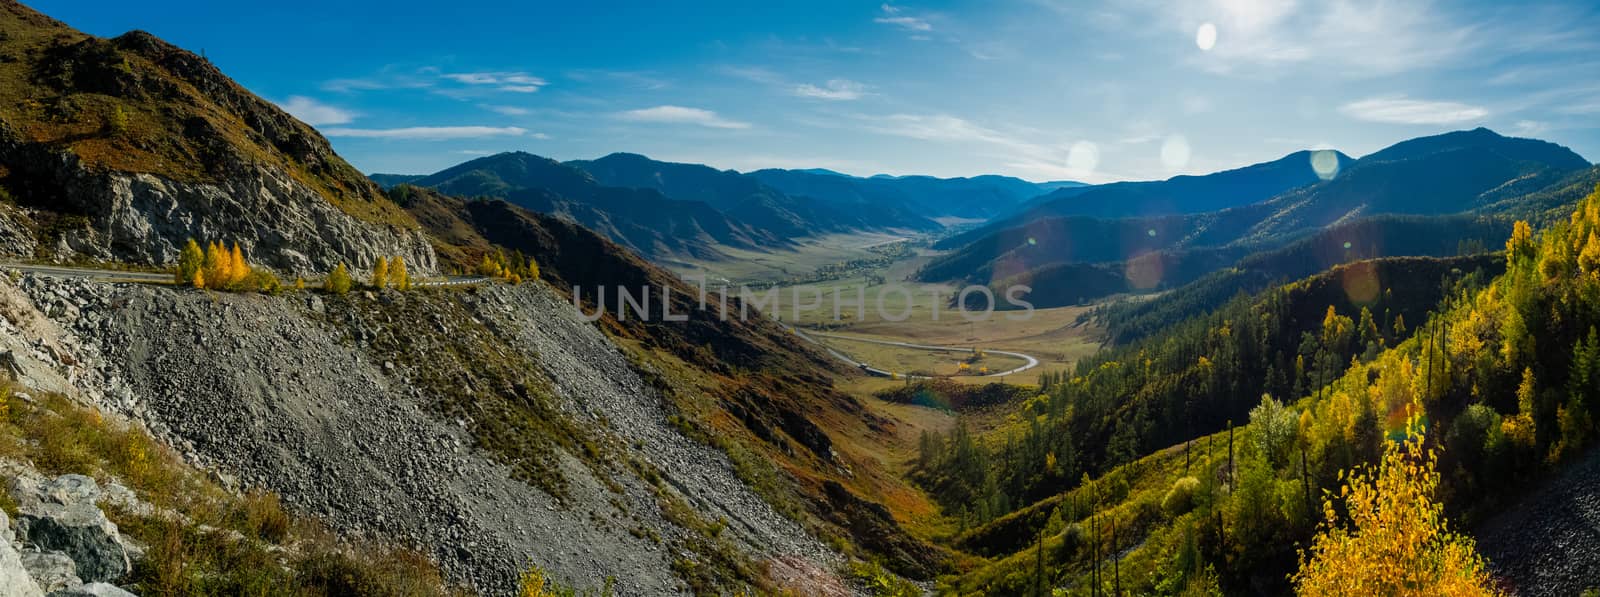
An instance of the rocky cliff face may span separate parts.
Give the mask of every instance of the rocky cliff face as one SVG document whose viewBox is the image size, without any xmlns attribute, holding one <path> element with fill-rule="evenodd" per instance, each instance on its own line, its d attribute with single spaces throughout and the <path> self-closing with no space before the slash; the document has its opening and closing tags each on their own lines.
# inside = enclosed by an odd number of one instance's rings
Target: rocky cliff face
<svg viewBox="0 0 1600 597">
<path fill-rule="evenodd" d="M 85 400 L 141 421 L 195 462 L 219 471 L 238 485 L 269 487 L 296 509 L 318 515 L 343 533 L 395 538 L 430 553 L 459 582 L 493 595 L 510 591 L 520 570 L 535 562 L 569 583 L 598 589 L 599 579 L 615 577 L 620 594 L 667 594 L 690 589 L 685 570 L 766 569 L 763 582 L 783 584 L 806 578 L 803 594 L 830 594 L 843 590 L 830 578 L 839 558 L 749 489 L 718 450 L 684 437 L 669 421 L 671 409 L 614 344 L 543 284 L 351 297 L 229 295 L 24 276 L 13 286 L 0 280 L 0 296 L 41 339 L 11 347 L 25 378 L 78 389 Z M 494 394 L 512 394 L 521 405 L 547 401 L 546 421 L 515 430 L 495 426 L 528 415 L 530 407 L 495 402 Z M 462 352 L 527 374 L 501 379 L 489 367 L 460 366 L 452 360 Z M 544 433 L 554 439 L 524 451 L 498 443 L 515 439 L 538 442 Z M 563 437 L 551 420 L 578 437 Z M 743 583 L 731 575 L 710 582 Z M 396 348 L 401 340 L 418 352 Z"/>
<path fill-rule="evenodd" d="M 342 262 L 358 270 L 366 270 L 381 256 L 401 256 L 419 272 L 430 273 L 437 269 L 436 258 L 423 233 L 416 229 L 368 224 L 340 210 L 321 195 L 282 170 L 246 160 L 231 163 L 209 182 L 187 182 L 148 173 L 99 170 L 88 167 L 74 154 L 20 141 L 0 124 L 0 161 L 8 165 L 13 177 L 26 178 L 36 190 L 33 203 L 47 203 L 66 214 L 85 214 L 81 225 L 58 227 L 48 238 L 47 253 L 60 260 L 80 258 L 159 265 L 173 265 L 187 239 L 236 241 L 249 261 L 292 274 L 321 274 Z M 0 249 L 14 256 L 32 256 L 36 241 L 23 224 L 0 225 Z M 11 222 L 25 221 L 27 211 L 19 209 Z"/>
</svg>

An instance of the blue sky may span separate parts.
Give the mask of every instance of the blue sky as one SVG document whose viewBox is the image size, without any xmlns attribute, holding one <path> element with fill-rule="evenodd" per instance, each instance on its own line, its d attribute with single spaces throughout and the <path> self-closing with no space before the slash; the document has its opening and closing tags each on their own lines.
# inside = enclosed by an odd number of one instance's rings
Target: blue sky
<svg viewBox="0 0 1600 597">
<path fill-rule="evenodd" d="M 725 168 L 824 167 L 855 174 L 1013 175 L 1031 179 L 1119 180 L 1206 172 L 1273 159 L 1296 149 L 1328 146 L 1358 156 L 1405 138 L 1477 126 L 1564 143 L 1591 160 L 1600 157 L 1600 11 L 1592 2 L 1519 3 L 1338 0 L 1152 2 L 1148 0 L 881 2 L 414 2 L 272 2 L 35 0 L 29 4 L 84 31 L 107 36 L 139 28 L 206 55 L 227 74 L 324 131 L 339 152 L 363 171 L 425 173 L 490 152 L 522 150 L 565 160 L 625 151 Z"/>
</svg>

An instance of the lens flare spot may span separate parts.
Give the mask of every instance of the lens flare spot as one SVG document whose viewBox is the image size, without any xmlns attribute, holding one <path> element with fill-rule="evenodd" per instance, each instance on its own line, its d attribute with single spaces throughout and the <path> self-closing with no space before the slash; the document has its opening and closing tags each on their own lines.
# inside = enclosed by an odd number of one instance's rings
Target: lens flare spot
<svg viewBox="0 0 1600 597">
<path fill-rule="evenodd" d="M 1166 138 L 1163 142 L 1160 153 L 1162 164 L 1170 171 L 1182 171 L 1187 165 L 1191 155 L 1190 147 L 1185 137 L 1181 135 L 1173 135 Z"/>
<path fill-rule="evenodd" d="M 1208 22 L 1200 25 L 1197 30 L 1195 38 L 1195 43 L 1198 48 L 1203 51 L 1209 51 L 1214 47 L 1217 40 L 1218 31 L 1214 24 Z"/>
<path fill-rule="evenodd" d="M 1160 285 L 1164 276 L 1164 264 L 1158 252 L 1147 252 L 1126 262 L 1125 275 L 1130 287 L 1140 290 L 1147 290 L 1155 288 Z"/>
<path fill-rule="evenodd" d="M 1317 150 L 1311 152 L 1310 159 L 1312 169 L 1321 180 L 1330 180 L 1336 176 L 1340 170 L 1340 165 L 1337 153 L 1332 150 Z"/>
<path fill-rule="evenodd" d="M 1034 246 L 1038 244 L 1035 238 L 1029 237 L 1027 240 L 1027 244 L 1030 246 Z"/>
<path fill-rule="evenodd" d="M 1359 304 L 1370 303 L 1378 297 L 1381 285 L 1373 266 L 1370 262 L 1358 262 L 1343 268 L 1341 281 L 1348 298 L 1354 303 Z"/>
<path fill-rule="evenodd" d="M 1085 141 L 1078 141 L 1071 146 L 1067 159 L 1068 168 L 1081 176 L 1093 173 L 1098 164 L 1099 156 L 1098 148 L 1093 142 Z"/>
<path fill-rule="evenodd" d="M 1152 228 L 1147 231 L 1147 235 L 1151 237 L 1155 237 L 1157 235 L 1157 231 L 1156 230 Z"/>
<path fill-rule="evenodd" d="M 1353 245 L 1350 241 L 1345 241 L 1343 244 L 1343 248 L 1347 250 L 1351 249 Z"/>
</svg>

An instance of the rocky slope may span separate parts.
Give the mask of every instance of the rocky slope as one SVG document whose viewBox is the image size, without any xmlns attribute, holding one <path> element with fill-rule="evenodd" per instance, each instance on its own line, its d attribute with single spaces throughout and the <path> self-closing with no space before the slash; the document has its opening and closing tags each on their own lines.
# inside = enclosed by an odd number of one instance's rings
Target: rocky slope
<svg viewBox="0 0 1600 597">
<path fill-rule="evenodd" d="M 578 318 L 571 305 L 542 285 L 352 297 L 217 295 L 141 286 L 23 277 L 19 288 L 51 318 L 36 325 L 59 328 L 61 349 L 29 351 L 46 371 L 62 370 L 100 406 L 143 421 L 196 462 L 225 472 L 244 485 L 271 488 L 296 509 L 317 514 L 346 534 L 397 538 L 432 554 L 455 580 L 488 593 L 508 592 L 520 570 L 535 563 L 572 584 L 597 588 L 601 579 L 614 577 L 622 594 L 670 594 L 689 588 L 675 571 L 727 553 L 743 553 L 771 568 L 764 582 L 828 576 L 838 558 L 740 482 L 722 453 L 684 437 L 668 423 L 668 406 L 603 334 Z M 455 343 L 491 339 L 471 347 L 492 352 L 479 357 L 532 366 L 522 400 L 551 400 L 559 416 L 589 441 L 569 446 L 557 441 L 543 447 L 551 467 L 528 466 L 524 455 L 491 444 L 480 419 L 498 415 L 488 401 L 468 403 L 468 411 L 451 411 L 452 398 L 438 395 L 430 369 L 451 364 L 414 360 L 390 349 L 397 333 L 442 359 Z M 450 368 L 462 394 L 501 392 L 497 381 Z M 709 521 L 720 533 L 708 539 L 695 523 Z M 529 476 L 528 471 L 561 477 L 561 484 Z"/>
<path fill-rule="evenodd" d="M 0 0 L 0 191 L 0 213 L 0 249 L 17 256 L 75 260 L 82 259 L 164 265 L 175 262 L 180 247 L 189 238 L 238 242 L 250 261 L 292 273 L 323 272 L 342 261 L 363 270 L 382 255 L 401 255 L 416 271 L 433 272 L 435 260 L 415 222 L 383 196 L 378 188 L 336 155 L 319 133 L 234 83 L 204 59 L 137 30 L 109 40 L 86 35 L 11 0 Z M 32 242 L 18 239 L 22 228 L 31 232 Z"/>
</svg>

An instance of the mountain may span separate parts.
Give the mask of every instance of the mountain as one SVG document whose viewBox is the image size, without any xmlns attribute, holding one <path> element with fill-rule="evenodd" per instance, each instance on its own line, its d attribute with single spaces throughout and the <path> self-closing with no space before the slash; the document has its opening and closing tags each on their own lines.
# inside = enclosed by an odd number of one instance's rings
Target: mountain
<svg viewBox="0 0 1600 597">
<path fill-rule="evenodd" d="M 911 226 L 924 231 L 938 228 L 932 221 L 908 217 L 879 209 L 840 210 L 820 201 L 804 197 L 793 197 L 734 171 L 720 171 L 708 166 L 657 161 L 638 154 L 614 153 L 595 160 L 570 161 L 565 164 L 585 171 L 605 186 L 654 189 L 673 199 L 703 201 L 737 221 L 780 238 L 813 236 L 826 233 Z"/>
<path fill-rule="evenodd" d="M 109 39 L 86 35 L 11 0 L 0 1 L 0 199 L 17 207 L 0 210 L 0 232 L 11 231 L 0 247 L 23 256 L 65 260 L 117 261 L 158 266 L 173 264 L 187 239 L 238 243 L 248 260 L 287 272 L 319 274 L 342 262 L 363 270 L 382 255 L 402 255 L 413 269 L 425 273 L 434 269 L 434 257 L 415 221 L 333 151 L 321 134 L 230 80 L 205 59 L 139 30 Z"/>
<path fill-rule="evenodd" d="M 565 217 L 597 231 L 620 244 L 654 259 L 722 259 L 721 248 L 760 249 L 787 246 L 787 241 L 778 234 L 737 221 L 704 201 L 671 199 L 654 189 L 605 186 L 583 170 L 543 157 L 521 152 L 511 152 L 478 158 L 406 183 L 457 196 L 504 198 L 527 209 Z"/>
<path fill-rule="evenodd" d="M 1582 193 L 1588 162 L 1568 149 L 1542 141 L 1503 137 L 1484 128 L 1404 141 L 1341 167 L 1333 179 L 1301 186 L 1256 203 L 1202 213 L 1159 217 L 1115 218 L 1045 215 L 1114 196 L 1123 205 L 1137 205 L 1140 197 L 1163 197 L 1165 188 L 1206 189 L 1218 181 L 1196 176 L 1167 187 L 1172 181 L 1091 187 L 1073 197 L 1042 200 L 1022 214 L 939 242 L 934 246 L 952 251 L 926 264 L 917 278 L 927 281 L 959 280 L 986 285 L 1025 281 L 1035 287 L 1055 289 L 1038 306 L 1070 304 L 1116 292 L 1176 288 L 1254 252 L 1270 251 L 1333 226 L 1384 214 L 1430 216 L 1470 213 L 1493 217 L 1499 208 L 1518 215 L 1539 206 L 1547 210 Z M 1302 152 L 1269 164 L 1212 175 L 1235 180 L 1253 171 L 1267 179 L 1296 170 L 1309 154 Z M 1380 250 L 1363 257 L 1399 256 L 1402 243 L 1379 243 Z M 1374 228 L 1356 228 L 1386 237 L 1393 220 Z M 1357 236 L 1345 239 L 1359 246 L 1368 240 Z M 1298 270 L 1282 273 L 1297 276 L 1311 273 Z M 1293 177 L 1279 177 L 1275 181 L 1285 185 Z M 1120 274 L 1128 281 L 1119 285 L 1114 278 Z"/>
<path fill-rule="evenodd" d="M 1140 217 L 1200 213 L 1247 205 L 1268 199 L 1291 189 L 1315 183 L 1323 180 L 1313 167 L 1312 158 L 1319 155 L 1328 160 L 1330 154 L 1300 150 L 1273 161 L 1200 176 L 1184 175 L 1160 181 L 1124 182 L 1093 186 L 1067 186 L 1028 201 L 1015 213 L 991 222 L 980 228 L 945 241 L 946 246 L 958 245 L 993 231 L 1049 217 L 1076 215 L 1105 218 Z M 1331 155 L 1334 172 L 1348 167 L 1353 160 L 1342 153 L 1334 151 Z"/>
<path fill-rule="evenodd" d="M 1037 184 L 1011 177 L 989 175 L 967 178 L 939 178 L 927 176 L 894 176 L 880 175 L 870 178 L 853 177 L 832 172 L 820 173 L 813 170 L 764 169 L 748 173 L 750 177 L 788 194 L 813 198 L 834 204 L 882 209 L 892 207 L 900 213 L 915 214 L 925 218 L 955 217 L 960 218 L 988 218 L 1044 191 Z"/>
<path fill-rule="evenodd" d="M 1261 239 L 1284 236 L 1361 215 L 1385 213 L 1429 215 L 1473 211 L 1492 202 L 1497 189 L 1539 176 L 1560 176 L 1589 167 L 1589 162 L 1563 146 L 1537 140 L 1506 137 L 1484 128 L 1404 141 L 1362 158 L 1331 181 L 1285 193 L 1266 202 L 1274 213 L 1257 223 L 1247 237 Z"/>
</svg>

